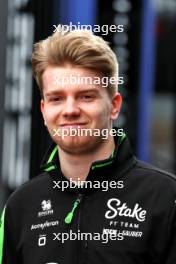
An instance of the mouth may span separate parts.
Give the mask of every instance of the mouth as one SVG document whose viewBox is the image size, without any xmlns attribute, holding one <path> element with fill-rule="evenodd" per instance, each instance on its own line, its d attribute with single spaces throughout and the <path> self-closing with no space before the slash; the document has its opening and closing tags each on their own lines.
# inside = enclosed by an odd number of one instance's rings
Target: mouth
<svg viewBox="0 0 176 264">
<path fill-rule="evenodd" d="M 72 128 L 77 127 L 75 128 L 81 127 L 86 125 L 88 123 L 80 123 L 76 122 L 74 123 L 65 123 L 60 125 L 60 127 L 65 127 L 63 128 L 68 127 L 74 127 Z"/>
</svg>

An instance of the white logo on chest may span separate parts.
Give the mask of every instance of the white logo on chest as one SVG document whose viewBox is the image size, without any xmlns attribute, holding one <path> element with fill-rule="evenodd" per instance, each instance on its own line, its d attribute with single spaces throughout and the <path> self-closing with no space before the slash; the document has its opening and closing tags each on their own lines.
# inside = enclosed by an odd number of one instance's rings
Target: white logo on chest
<svg viewBox="0 0 176 264">
<path fill-rule="evenodd" d="M 126 203 L 122 203 L 119 199 L 115 198 L 111 198 L 113 199 L 108 200 L 107 205 L 110 210 L 106 211 L 105 216 L 108 219 L 112 219 L 116 217 L 117 215 L 120 216 L 135 218 L 139 221 L 142 222 L 145 220 L 146 214 L 146 210 L 144 210 L 140 207 L 138 203 L 136 203 L 133 209 L 129 208 Z"/>
<path fill-rule="evenodd" d="M 51 201 L 49 200 L 45 201 L 47 200 L 43 200 L 41 204 L 41 206 L 43 210 L 43 211 L 50 210 L 51 210 L 52 205 L 51 207 Z"/>
<path fill-rule="evenodd" d="M 38 212 L 38 217 L 41 217 L 50 215 L 54 214 L 54 212 L 52 208 L 52 205 L 51 200 L 44 200 L 41 202 L 41 206 L 42 210 L 41 212 Z"/>
</svg>

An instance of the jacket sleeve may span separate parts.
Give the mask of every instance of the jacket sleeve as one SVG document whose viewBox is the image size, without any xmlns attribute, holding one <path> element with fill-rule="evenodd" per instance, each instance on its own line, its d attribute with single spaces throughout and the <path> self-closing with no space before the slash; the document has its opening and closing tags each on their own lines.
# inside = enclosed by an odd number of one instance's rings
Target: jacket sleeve
<svg viewBox="0 0 176 264">
<path fill-rule="evenodd" d="M 172 218 L 171 223 L 169 229 L 168 227 L 169 231 L 169 240 L 167 248 L 167 254 L 165 263 L 168 264 L 172 264 L 176 263 L 176 206 L 175 204 L 174 209 L 172 213 L 171 220 Z"/>
<path fill-rule="evenodd" d="M 21 263 L 16 250 L 16 245 L 14 237 L 15 235 L 15 230 L 13 229 L 13 225 L 12 220 L 8 211 L 8 208 L 5 206 L 1 216 L 0 227 L 0 264 L 19 264 Z"/>
</svg>

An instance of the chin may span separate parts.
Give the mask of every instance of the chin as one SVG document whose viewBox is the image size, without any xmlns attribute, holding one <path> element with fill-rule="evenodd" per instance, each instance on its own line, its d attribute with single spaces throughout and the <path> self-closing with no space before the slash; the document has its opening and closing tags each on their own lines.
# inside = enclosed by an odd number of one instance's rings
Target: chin
<svg viewBox="0 0 176 264">
<path fill-rule="evenodd" d="M 62 149 L 68 153 L 73 154 L 83 154 L 88 152 L 91 151 L 95 150 L 95 147 L 100 144 L 98 138 L 94 138 L 94 140 L 93 141 L 92 137 L 65 137 L 65 138 L 58 141 L 57 143 L 61 149 Z"/>
<path fill-rule="evenodd" d="M 60 141 L 61 144 L 69 147 L 75 147 L 84 146 L 84 145 L 89 143 L 90 141 L 91 140 L 87 137 L 70 136 L 69 136 L 65 137 L 62 139 Z"/>
</svg>

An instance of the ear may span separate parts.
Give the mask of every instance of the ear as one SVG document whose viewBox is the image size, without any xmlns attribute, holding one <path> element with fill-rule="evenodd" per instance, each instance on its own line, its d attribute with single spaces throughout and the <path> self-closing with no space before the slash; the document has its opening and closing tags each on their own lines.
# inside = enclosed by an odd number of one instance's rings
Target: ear
<svg viewBox="0 0 176 264">
<path fill-rule="evenodd" d="M 121 97 L 120 93 L 117 92 L 113 97 L 111 102 L 112 104 L 111 115 L 111 119 L 113 120 L 117 119 L 121 108 L 122 102 L 122 95 Z"/>
<path fill-rule="evenodd" d="M 45 114 L 44 107 L 45 109 L 45 104 L 43 99 L 41 99 L 40 104 L 40 108 L 44 121 L 45 126 L 46 124 L 45 118 Z"/>
</svg>

